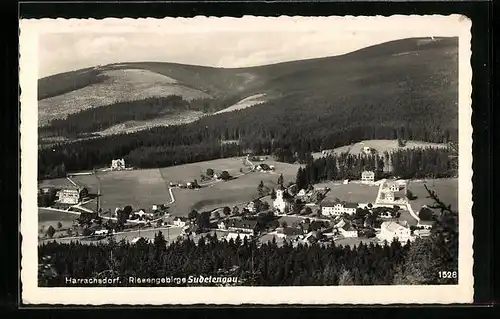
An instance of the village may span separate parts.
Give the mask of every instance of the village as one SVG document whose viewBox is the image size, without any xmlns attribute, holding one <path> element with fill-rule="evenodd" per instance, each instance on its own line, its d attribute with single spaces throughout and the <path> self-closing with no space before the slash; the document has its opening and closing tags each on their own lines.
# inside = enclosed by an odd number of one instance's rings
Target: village
<svg viewBox="0 0 500 319">
<path fill-rule="evenodd" d="M 408 190 L 408 180 L 378 179 L 374 171 L 363 171 L 358 180 L 350 180 L 338 181 L 333 189 L 316 185 L 310 185 L 305 189 L 298 189 L 294 182 L 285 183 L 283 175 L 275 172 L 275 166 L 264 163 L 265 159 L 246 156 L 243 163 L 249 168 L 247 173 L 240 169 L 241 174 L 256 173 L 274 173 L 277 179 L 277 187 L 270 189 L 258 184 L 259 197 L 251 201 L 232 206 L 224 206 L 214 209 L 201 211 L 193 210 L 185 216 L 174 216 L 169 210 L 169 204 L 175 201 L 172 190 L 177 189 L 188 189 L 195 190 L 210 183 L 227 182 L 234 178 L 226 171 L 216 172 L 209 168 L 200 180 L 184 182 L 172 181 L 168 183 L 171 198 L 170 202 L 154 204 L 147 208 L 133 207 L 127 205 L 103 211 L 99 204 L 101 194 L 89 194 L 88 188 L 78 185 L 68 175 L 67 179 L 74 185 L 60 189 L 45 187 L 39 189 L 39 194 L 51 194 L 55 199 L 47 209 L 73 214 L 75 218 L 71 227 L 51 227 L 43 232 L 43 239 L 76 240 L 97 241 L 119 234 L 134 234 L 129 242 L 134 243 L 140 240 L 152 241 L 152 236 L 140 236 L 142 234 L 160 231 L 177 234 L 176 239 L 188 238 L 197 239 L 208 234 L 216 234 L 220 240 L 240 242 L 254 240 L 261 244 L 272 241 L 281 246 L 285 241 L 293 245 L 329 244 L 354 245 L 362 242 L 389 243 L 396 240 L 403 244 L 421 237 L 429 236 L 434 223 L 433 218 L 435 212 L 425 205 L 414 212 L 409 200 L 412 195 Z M 337 189 L 355 184 L 363 185 L 372 189 L 375 195 L 371 201 L 363 202 L 353 202 L 337 194 Z M 123 159 L 112 160 L 111 166 L 107 170 L 118 171 L 132 169 L 126 167 Z M 97 210 L 89 209 L 84 204 L 97 200 Z M 255 161 L 262 162 L 254 165 Z"/>
</svg>

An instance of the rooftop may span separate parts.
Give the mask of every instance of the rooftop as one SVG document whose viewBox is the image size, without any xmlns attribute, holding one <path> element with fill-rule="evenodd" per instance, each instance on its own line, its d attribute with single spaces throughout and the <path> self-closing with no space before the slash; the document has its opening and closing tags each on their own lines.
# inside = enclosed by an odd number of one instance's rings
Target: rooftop
<svg viewBox="0 0 500 319">
<path fill-rule="evenodd" d="M 383 228 L 387 229 L 387 230 L 392 232 L 396 231 L 401 228 L 405 228 L 404 226 L 396 222 L 390 221 L 386 221 L 388 222 L 384 222 L 381 224 L 381 228 Z"/>
<path fill-rule="evenodd" d="M 257 221 L 255 220 L 247 220 L 241 219 L 243 220 L 237 220 L 233 219 L 228 222 L 228 226 L 230 227 L 241 228 L 252 229 L 256 227 L 257 223 Z"/>
</svg>

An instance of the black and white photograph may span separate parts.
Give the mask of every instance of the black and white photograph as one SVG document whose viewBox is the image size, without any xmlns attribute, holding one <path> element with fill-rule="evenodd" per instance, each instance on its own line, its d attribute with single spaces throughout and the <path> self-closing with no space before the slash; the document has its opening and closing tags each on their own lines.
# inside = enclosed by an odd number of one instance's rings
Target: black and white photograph
<svg viewBox="0 0 500 319">
<path fill-rule="evenodd" d="M 273 17 L 68 20 L 62 19 L 20 20 L 22 256 L 23 301 L 27 303 L 87 304 L 302 303 L 440 303 L 471 302 L 473 293 L 472 256 L 472 155 L 470 37 L 471 22 L 464 16 L 398 16 L 384 17 Z M 166 294 L 147 293 L 153 288 Z"/>
</svg>

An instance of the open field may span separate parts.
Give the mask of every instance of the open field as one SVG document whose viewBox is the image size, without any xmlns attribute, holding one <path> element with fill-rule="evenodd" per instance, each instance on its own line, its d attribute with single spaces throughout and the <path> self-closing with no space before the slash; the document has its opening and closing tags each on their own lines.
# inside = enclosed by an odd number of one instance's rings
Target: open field
<svg viewBox="0 0 500 319">
<path fill-rule="evenodd" d="M 153 204 L 166 204 L 172 200 L 168 190 L 168 182 L 187 182 L 197 179 L 200 184 L 200 175 L 205 174 L 207 169 L 212 168 L 217 174 L 226 169 L 236 179 L 223 182 L 210 182 L 205 186 L 198 190 L 184 189 L 172 189 L 176 201 L 170 205 L 170 212 L 175 216 L 185 216 L 193 209 L 202 210 L 214 209 L 223 206 L 232 206 L 246 202 L 258 197 L 257 187 L 260 181 L 270 188 L 275 187 L 279 174 L 283 174 L 285 183 L 295 180 L 296 173 L 299 165 L 280 163 L 269 159 L 263 162 L 275 166 L 275 172 L 254 172 L 240 176 L 240 168 L 245 168 L 242 157 L 237 158 L 228 158 L 196 163 L 156 169 L 100 172 L 96 175 L 87 175 L 75 176 L 71 178 L 75 182 L 88 188 L 90 193 L 97 193 L 98 177 L 101 185 L 101 208 L 105 210 L 130 205 L 134 208 L 150 209 Z M 69 186 L 72 184 L 66 179 L 42 180 L 39 185 L 59 187 Z M 91 209 L 95 209 L 96 205 L 95 201 L 82 206 Z"/>
<path fill-rule="evenodd" d="M 329 201 L 333 201 L 337 198 L 344 201 L 360 203 L 374 203 L 377 196 L 378 190 L 378 186 L 372 186 L 359 183 L 350 183 L 345 185 L 338 182 L 329 182 L 325 183 L 315 184 L 316 188 L 328 187 L 331 189 L 324 200 Z"/>
<path fill-rule="evenodd" d="M 363 153 L 363 147 L 369 147 L 376 150 L 380 155 L 387 151 L 389 153 L 397 150 L 417 148 L 433 147 L 434 148 L 446 148 L 448 144 L 440 143 L 433 143 L 418 141 L 408 141 L 404 147 L 398 147 L 398 140 L 367 140 L 356 143 L 336 148 L 332 150 L 324 150 L 327 152 L 334 154 L 348 153 L 355 155 Z M 312 154 L 314 158 L 319 158 L 323 156 L 322 152 L 317 152 Z"/>
<path fill-rule="evenodd" d="M 196 178 L 200 184 L 200 176 L 201 174 L 205 175 L 208 168 L 213 169 L 215 173 L 220 173 L 225 170 L 232 176 L 236 176 L 241 174 L 240 170 L 242 167 L 245 172 L 249 170 L 243 163 L 245 157 L 232 157 L 230 158 L 219 159 L 175 166 L 160 168 L 160 171 L 164 179 L 167 183 L 172 182 L 183 182 L 192 181 Z M 298 165 L 289 164 L 273 161 L 269 155 L 268 160 L 261 162 L 256 162 L 253 164 L 264 163 L 275 166 L 275 170 L 274 174 L 278 174 L 282 173 L 286 182 L 295 181 Z M 258 173 L 262 175 L 267 173 Z"/>
<path fill-rule="evenodd" d="M 158 169 L 148 169 L 146 170 L 118 171 L 114 171 L 98 174 L 101 184 L 101 206 L 104 210 L 111 209 L 112 211 L 117 207 L 123 207 L 130 204 L 133 208 L 141 208 L 148 209 L 154 204 L 165 204 L 171 200 L 167 185 L 165 183 Z"/>
<path fill-rule="evenodd" d="M 173 189 L 175 201 L 171 206 L 170 213 L 176 216 L 187 215 L 192 209 L 201 210 L 211 210 L 223 206 L 227 206 L 232 207 L 253 200 L 259 196 L 257 189 L 258 184 L 263 181 L 264 185 L 270 188 L 276 187 L 280 169 L 276 165 L 276 172 L 272 173 L 265 173 L 253 172 L 225 182 L 219 182 L 203 188 L 195 190 L 183 189 Z M 294 165 L 279 163 L 286 166 L 283 170 L 284 181 L 291 180 L 292 172 L 297 170 L 292 168 Z"/>
<path fill-rule="evenodd" d="M 141 208 L 148 209 L 154 204 L 165 204 L 170 202 L 171 198 L 166 185 L 160 173 L 159 169 L 147 169 L 145 170 L 117 171 L 99 172 L 98 177 L 100 181 L 101 189 L 101 208 L 104 210 L 111 209 L 113 212 L 116 207 L 123 207 L 130 204 L 133 208 Z M 90 193 L 97 193 L 98 178 L 94 175 L 80 175 L 71 178 L 82 186 L 87 187 Z M 67 179 L 56 179 L 52 180 L 43 180 L 40 185 L 48 185 L 56 187 L 63 187 L 71 185 Z M 83 206 L 89 208 L 95 207 L 95 201 Z"/>
<path fill-rule="evenodd" d="M 70 213 L 66 213 L 48 210 L 43 208 L 38 208 L 38 230 L 39 236 L 43 236 L 46 230 L 51 226 L 56 230 L 54 237 L 61 235 L 66 232 L 66 229 L 71 228 L 75 219 L 78 215 Z M 61 225 L 62 223 L 61 232 L 57 226 L 60 221 Z M 43 229 L 43 232 L 40 231 Z"/>
<path fill-rule="evenodd" d="M 409 189 L 417 199 L 410 201 L 411 206 L 416 213 L 421 209 L 423 205 L 430 205 L 434 204 L 431 199 L 427 198 L 428 194 L 424 186 L 425 184 L 430 189 L 435 191 L 441 201 L 448 205 L 451 205 L 451 209 L 458 211 L 458 178 L 450 178 L 448 179 L 437 179 L 433 180 L 431 179 L 423 181 L 411 181 L 409 185 Z"/>
</svg>

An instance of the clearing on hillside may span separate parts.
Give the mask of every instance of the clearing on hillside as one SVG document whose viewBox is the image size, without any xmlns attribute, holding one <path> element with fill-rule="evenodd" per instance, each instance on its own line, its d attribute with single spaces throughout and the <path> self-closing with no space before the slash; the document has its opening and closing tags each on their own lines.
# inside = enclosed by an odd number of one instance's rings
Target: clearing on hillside
<svg viewBox="0 0 500 319">
<path fill-rule="evenodd" d="M 261 94 L 256 94 L 246 98 L 231 106 L 217 112 L 215 114 L 234 111 L 243 109 L 254 106 L 260 104 L 264 103 L 267 101 L 266 100 L 262 98 L 267 94 L 263 93 Z"/>
<path fill-rule="evenodd" d="M 131 69 L 121 69 L 117 70 L 104 71 L 102 74 L 107 77 L 104 81 L 62 94 L 44 99 L 39 101 L 38 114 L 39 126 L 49 123 L 51 120 L 64 118 L 69 114 L 90 108 L 108 105 L 119 102 L 138 100 L 154 97 L 166 97 L 172 95 L 179 95 L 188 100 L 204 98 L 209 98 L 210 96 L 202 91 L 178 84 L 175 79 L 156 73 L 147 70 Z"/>
<path fill-rule="evenodd" d="M 347 153 L 355 155 L 358 154 L 362 154 L 364 151 L 364 147 L 368 147 L 375 150 L 380 154 L 382 154 L 386 151 L 390 153 L 394 151 L 403 149 L 420 148 L 430 147 L 435 148 L 446 148 L 449 146 L 444 143 L 434 143 L 418 141 L 408 141 L 405 146 L 399 147 L 397 140 L 365 140 L 360 142 L 336 148 L 332 150 L 324 150 L 325 153 L 330 154 L 336 154 Z M 317 152 L 312 154 L 314 158 L 319 158 L 324 156 L 323 152 Z"/>
</svg>

